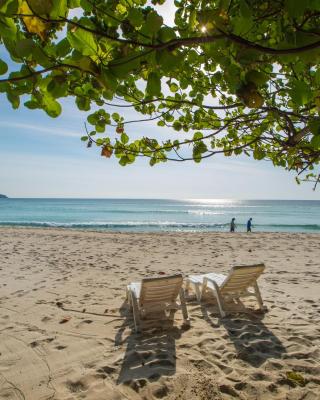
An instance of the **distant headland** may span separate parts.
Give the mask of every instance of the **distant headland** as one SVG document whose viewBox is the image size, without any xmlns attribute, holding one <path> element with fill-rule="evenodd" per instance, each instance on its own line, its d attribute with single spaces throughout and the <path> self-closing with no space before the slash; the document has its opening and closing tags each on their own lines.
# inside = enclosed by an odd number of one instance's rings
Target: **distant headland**
<svg viewBox="0 0 320 400">
<path fill-rule="evenodd" d="M 6 195 L 0 194 L 0 198 L 8 198 Z"/>
</svg>

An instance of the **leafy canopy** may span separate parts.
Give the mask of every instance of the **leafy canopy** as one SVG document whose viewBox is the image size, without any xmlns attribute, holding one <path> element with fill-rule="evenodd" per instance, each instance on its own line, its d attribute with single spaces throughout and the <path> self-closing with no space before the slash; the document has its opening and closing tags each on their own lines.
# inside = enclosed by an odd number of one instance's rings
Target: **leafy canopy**
<svg viewBox="0 0 320 400">
<path fill-rule="evenodd" d="M 229 156 L 244 153 L 258 159 L 269 159 L 275 165 L 306 174 L 318 180 L 316 170 L 320 157 L 320 0 L 175 0 L 174 7 L 171 1 L 161 0 L 149 2 L 141 0 L 0 0 L 0 29 L 2 45 L 15 63 L 12 71 L 8 71 L 8 66 L 4 60 L 0 60 L 0 92 L 5 93 L 14 108 L 19 108 L 21 99 L 29 109 L 42 109 L 53 118 L 61 113 L 60 98 L 73 96 L 79 110 L 88 111 L 93 107 L 95 111 L 88 116 L 88 122 L 92 127 L 82 139 L 102 147 L 101 154 L 107 157 L 116 156 L 121 165 L 131 164 L 139 156 L 149 157 L 151 165 L 169 160 L 181 161 L 192 160 L 196 162 L 219 153 Z M 138 120 L 155 121 L 159 126 L 173 128 L 177 133 L 173 139 L 162 142 L 154 137 L 147 127 L 144 135 L 138 140 L 131 140 L 126 131 L 126 125 L 136 121 L 126 121 L 123 115 L 113 111 L 132 107 L 139 115 Z M 175 10 L 174 26 L 166 26 L 157 6 L 164 3 Z"/>
</svg>

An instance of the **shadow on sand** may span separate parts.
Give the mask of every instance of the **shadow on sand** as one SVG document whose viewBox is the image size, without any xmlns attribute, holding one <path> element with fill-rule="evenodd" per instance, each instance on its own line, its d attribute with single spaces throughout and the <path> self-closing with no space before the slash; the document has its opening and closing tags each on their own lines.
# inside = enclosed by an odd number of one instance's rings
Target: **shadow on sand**
<svg viewBox="0 0 320 400">
<path fill-rule="evenodd" d="M 156 328 L 145 330 L 141 333 L 134 333 L 134 330 L 125 340 L 127 345 L 120 372 L 117 380 L 117 384 L 126 384 L 136 390 L 144 386 L 148 382 L 156 381 L 162 376 L 170 376 L 175 374 L 176 370 L 176 347 L 175 343 L 176 339 L 180 338 L 185 329 L 173 326 L 174 322 L 174 318 L 167 321 Z M 115 338 L 115 346 L 123 344 L 122 335 L 125 329 L 129 327 L 133 328 L 132 315 L 128 309 L 127 305 L 123 305 L 120 310 L 125 319 L 123 324 L 119 329 Z"/>
<path fill-rule="evenodd" d="M 260 311 L 256 311 L 246 308 L 240 300 L 232 313 L 228 313 L 227 317 L 216 319 L 219 314 L 218 309 L 214 304 L 202 304 L 201 309 L 203 317 L 212 327 L 217 328 L 223 326 L 234 346 L 236 353 L 236 357 L 248 363 L 254 367 L 259 367 L 266 361 L 272 358 L 277 359 L 281 359 L 286 352 L 286 349 L 274 333 L 267 328 L 263 321 L 265 313 Z"/>
</svg>

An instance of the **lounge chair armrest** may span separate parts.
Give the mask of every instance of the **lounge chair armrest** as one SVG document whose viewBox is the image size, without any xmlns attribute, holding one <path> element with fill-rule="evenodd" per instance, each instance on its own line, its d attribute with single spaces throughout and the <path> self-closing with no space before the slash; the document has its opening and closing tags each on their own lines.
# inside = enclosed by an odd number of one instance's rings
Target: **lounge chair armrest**
<svg viewBox="0 0 320 400">
<path fill-rule="evenodd" d="M 219 287 L 218 283 L 214 280 L 208 277 L 204 277 L 203 281 L 203 285 L 206 287 L 207 287 L 207 283 L 209 282 L 213 284 L 215 290 L 218 291 L 219 291 Z"/>
<path fill-rule="evenodd" d="M 138 332 L 140 331 L 140 313 L 138 301 L 135 291 L 129 288 L 129 294 L 131 302 L 133 313 L 135 327 L 135 331 Z"/>
<path fill-rule="evenodd" d="M 201 297 L 204 295 L 209 283 L 210 283 L 213 285 L 214 291 L 213 290 L 214 296 L 215 296 L 218 303 L 219 310 L 220 314 L 220 315 L 223 319 L 226 315 L 225 311 L 223 309 L 223 301 L 222 297 L 220 293 L 220 289 L 218 284 L 215 280 L 208 277 L 204 277 L 203 282 L 202 293 Z M 211 290 L 213 289 L 211 288 L 210 288 Z"/>
</svg>

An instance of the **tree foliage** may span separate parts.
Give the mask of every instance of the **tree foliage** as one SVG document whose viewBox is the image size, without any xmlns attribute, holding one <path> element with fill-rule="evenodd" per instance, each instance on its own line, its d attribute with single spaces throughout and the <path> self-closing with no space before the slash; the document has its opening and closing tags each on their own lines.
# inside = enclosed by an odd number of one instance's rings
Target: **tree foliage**
<svg viewBox="0 0 320 400">
<path fill-rule="evenodd" d="M 101 154 L 107 157 L 116 156 L 121 165 L 131 164 L 139 156 L 148 157 L 151 165 L 169 160 L 181 161 L 190 160 L 197 162 L 220 152 L 227 156 L 243 154 L 252 155 L 256 160 L 269 159 L 274 164 L 317 179 L 316 169 L 320 158 L 320 0 L 175 0 L 172 7 L 175 13 L 174 26 L 166 25 L 157 5 L 166 3 L 169 7 L 172 1 L 118 0 L 0 0 L 0 22 L 1 42 L 14 63 L 10 72 L 6 61 L 0 60 L 0 91 L 5 93 L 14 108 L 18 108 L 21 99 L 29 109 L 42 109 L 53 118 L 61 113 L 60 98 L 72 96 L 80 110 L 93 111 L 88 117 L 88 123 L 92 127 L 82 139 L 88 141 L 88 147 L 95 143 L 102 148 Z M 155 120 L 158 126 L 173 128 L 177 133 L 173 139 L 162 142 L 153 137 L 148 124 L 140 139 L 131 140 L 126 131 L 126 125 L 135 121 L 126 121 L 123 113 L 114 112 L 115 108 L 131 108 L 139 114 L 139 121 Z"/>
</svg>

